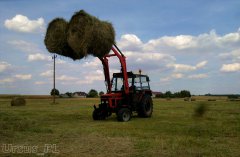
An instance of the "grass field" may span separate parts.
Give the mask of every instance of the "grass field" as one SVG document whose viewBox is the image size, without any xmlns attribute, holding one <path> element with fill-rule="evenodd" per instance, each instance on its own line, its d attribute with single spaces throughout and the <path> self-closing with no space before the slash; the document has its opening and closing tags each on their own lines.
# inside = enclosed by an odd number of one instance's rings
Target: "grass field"
<svg viewBox="0 0 240 157">
<path fill-rule="evenodd" d="M 115 115 L 103 121 L 93 121 L 91 116 L 93 108 L 92 105 L 98 103 L 99 99 L 57 99 L 58 104 L 51 104 L 52 100 L 48 99 L 27 99 L 27 106 L 11 107 L 10 104 L 11 99 L 5 98 L 0 100 L 0 156 L 79 156 L 83 157 L 94 156 L 94 157 L 117 156 L 143 157 L 160 156 L 192 156 L 196 157 L 207 156 L 240 156 L 240 102 L 222 101 L 203 101 L 207 106 L 207 110 L 203 117 L 194 117 L 194 109 L 200 101 L 186 102 L 180 99 L 172 99 L 170 102 L 163 99 L 154 99 L 154 110 L 152 118 L 139 118 L 135 116 L 128 122 L 118 122 Z M 31 147 L 31 153 L 22 153 L 21 148 Z M 52 146 L 50 151 L 46 152 L 46 146 Z M 5 150 L 11 147 L 10 154 Z"/>
</svg>

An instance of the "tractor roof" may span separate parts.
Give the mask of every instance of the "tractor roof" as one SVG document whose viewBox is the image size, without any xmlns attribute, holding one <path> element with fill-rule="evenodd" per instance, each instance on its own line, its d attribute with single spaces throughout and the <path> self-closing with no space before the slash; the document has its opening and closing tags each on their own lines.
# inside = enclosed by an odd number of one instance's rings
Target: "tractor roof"
<svg viewBox="0 0 240 157">
<path fill-rule="evenodd" d="M 138 74 L 134 74 L 131 70 L 130 72 L 127 72 L 128 78 L 133 78 L 142 76 L 145 77 L 149 77 L 146 75 Z M 113 73 L 113 77 L 119 77 L 119 78 L 123 77 L 123 74 L 121 73 Z"/>
</svg>

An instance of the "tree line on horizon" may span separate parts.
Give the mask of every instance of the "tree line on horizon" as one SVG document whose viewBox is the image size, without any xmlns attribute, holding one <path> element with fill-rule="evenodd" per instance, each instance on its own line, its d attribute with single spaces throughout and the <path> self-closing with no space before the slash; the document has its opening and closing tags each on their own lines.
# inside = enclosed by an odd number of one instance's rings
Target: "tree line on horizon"
<svg viewBox="0 0 240 157">
<path fill-rule="evenodd" d="M 190 91 L 186 90 L 181 90 L 181 91 L 173 93 L 171 91 L 167 91 L 164 93 L 158 94 L 157 93 L 156 98 L 180 98 L 191 97 L 191 95 Z"/>
<path fill-rule="evenodd" d="M 94 89 L 92 89 L 87 93 L 86 97 L 92 98 L 100 96 L 105 93 L 103 91 L 100 91 L 98 94 L 98 91 Z M 54 94 L 54 92 L 56 96 L 60 96 L 61 95 L 58 89 L 52 89 L 50 93 L 51 96 L 55 95 Z M 67 93 L 63 93 L 66 94 L 69 98 L 73 97 L 73 93 L 71 92 L 65 92 Z"/>
<path fill-rule="evenodd" d="M 154 97 L 159 98 L 184 98 L 193 96 L 190 91 L 186 90 L 182 90 L 178 92 L 175 92 L 167 91 L 164 93 L 160 93 L 155 95 L 157 96 Z M 98 91 L 94 89 L 90 89 L 88 93 L 85 94 L 87 94 L 86 97 L 92 98 L 101 96 L 101 95 L 105 93 L 102 91 L 98 92 Z M 209 93 L 202 96 L 225 96 L 229 98 L 230 99 L 236 99 L 240 97 L 240 94 L 211 94 Z M 73 95 L 73 93 L 71 92 L 66 92 L 65 94 L 69 97 L 71 98 Z M 60 93 L 58 89 L 55 89 L 55 95 L 58 96 L 60 95 Z M 54 95 L 54 89 L 52 89 L 50 93 L 50 95 Z"/>
</svg>

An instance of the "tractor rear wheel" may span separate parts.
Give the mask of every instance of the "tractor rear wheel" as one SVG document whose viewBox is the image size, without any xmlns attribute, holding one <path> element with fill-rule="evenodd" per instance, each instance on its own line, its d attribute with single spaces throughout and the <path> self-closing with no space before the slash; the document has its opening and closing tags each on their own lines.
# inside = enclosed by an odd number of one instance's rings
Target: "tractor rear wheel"
<svg viewBox="0 0 240 157">
<path fill-rule="evenodd" d="M 118 121 L 126 122 L 130 120 L 132 115 L 130 109 L 126 108 L 121 108 L 117 113 L 117 117 Z"/>
<path fill-rule="evenodd" d="M 145 95 L 142 99 L 141 103 L 139 105 L 138 115 L 141 117 L 151 117 L 153 110 L 153 104 L 152 99 L 150 95 Z"/>
</svg>

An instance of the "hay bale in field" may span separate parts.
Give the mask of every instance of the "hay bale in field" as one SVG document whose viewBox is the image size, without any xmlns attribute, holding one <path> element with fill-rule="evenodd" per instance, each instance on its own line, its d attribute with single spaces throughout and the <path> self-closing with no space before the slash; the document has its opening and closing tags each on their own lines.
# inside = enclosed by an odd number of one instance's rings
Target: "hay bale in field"
<svg viewBox="0 0 240 157">
<path fill-rule="evenodd" d="M 195 98 L 191 98 L 191 101 L 196 101 L 196 99 Z"/>
<path fill-rule="evenodd" d="M 26 102 L 24 98 L 20 97 L 14 97 L 11 102 L 11 106 L 25 106 L 26 104 Z"/>
<path fill-rule="evenodd" d="M 83 58 L 85 56 L 78 54 L 74 53 L 74 52 L 67 42 L 67 34 L 68 22 L 62 18 L 56 18 L 50 22 L 48 26 L 44 41 L 45 45 L 49 52 L 53 53 L 57 53 L 57 54 L 72 58 L 74 60 Z"/>
<path fill-rule="evenodd" d="M 79 10 L 81 11 L 75 13 L 70 20 L 67 35 L 67 41 L 69 45 L 74 51 L 76 53 L 80 55 L 86 56 L 88 54 L 92 54 L 93 56 L 100 57 L 105 56 L 103 55 L 108 54 L 111 49 L 112 45 L 114 44 L 115 36 L 114 30 L 111 24 L 112 23 L 104 22 L 106 21 L 101 21 L 95 17 L 90 15 L 83 10 Z"/>
<path fill-rule="evenodd" d="M 204 117 L 202 116 L 206 113 L 207 109 L 207 105 L 204 103 L 201 103 L 197 104 L 197 105 L 194 109 L 194 116 L 197 117 Z"/>
<path fill-rule="evenodd" d="M 216 101 L 216 99 L 208 99 L 208 101 Z"/>
</svg>

